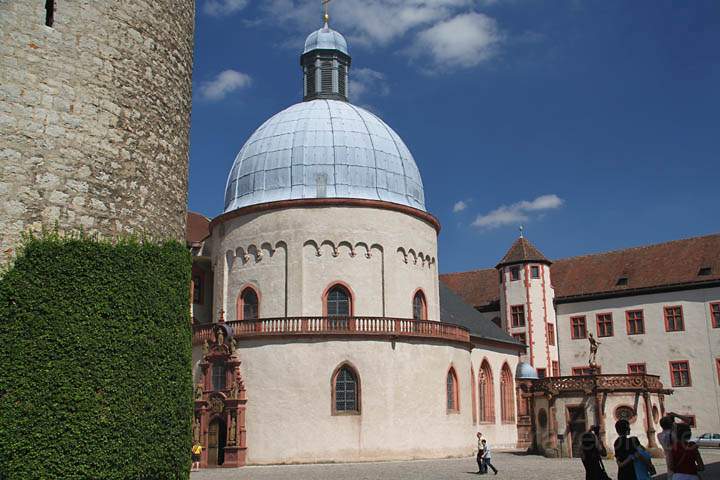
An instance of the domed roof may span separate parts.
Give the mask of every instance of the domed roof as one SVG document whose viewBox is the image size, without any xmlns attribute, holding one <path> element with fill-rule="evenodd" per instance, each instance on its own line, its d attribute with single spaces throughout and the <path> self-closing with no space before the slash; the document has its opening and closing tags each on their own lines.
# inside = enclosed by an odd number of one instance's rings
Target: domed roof
<svg viewBox="0 0 720 480">
<path fill-rule="evenodd" d="M 519 362 L 516 369 L 516 373 L 515 378 L 518 379 L 539 379 L 538 374 L 536 369 L 531 365 L 525 362 Z"/>
<path fill-rule="evenodd" d="M 274 115 L 254 132 L 237 155 L 227 181 L 225 199 L 225 212 L 252 205 L 281 200 L 311 198 L 349 198 L 382 200 L 425 210 L 422 180 L 412 155 L 399 136 L 386 124 L 372 113 L 343 101 L 319 99 L 296 104 Z"/>
<path fill-rule="evenodd" d="M 327 22 L 323 27 L 318 30 L 311 33 L 306 39 L 303 54 L 307 53 L 313 50 L 319 49 L 328 50 L 337 50 L 349 56 L 347 43 L 343 35 L 336 31 L 329 28 Z"/>
</svg>

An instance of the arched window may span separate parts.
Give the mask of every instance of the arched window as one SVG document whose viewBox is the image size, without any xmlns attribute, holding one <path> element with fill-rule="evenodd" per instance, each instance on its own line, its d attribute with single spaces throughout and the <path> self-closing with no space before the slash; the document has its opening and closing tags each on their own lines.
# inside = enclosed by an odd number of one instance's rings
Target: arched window
<svg viewBox="0 0 720 480">
<path fill-rule="evenodd" d="M 503 365 L 501 373 L 501 418 L 503 423 L 511 423 L 515 421 L 515 413 L 514 386 L 513 377 L 510 369 L 507 363 Z"/>
<path fill-rule="evenodd" d="M 352 315 L 352 298 L 348 289 L 342 285 L 336 284 L 327 291 L 325 302 L 326 306 L 326 315 L 329 317 L 347 317 Z"/>
<path fill-rule="evenodd" d="M 459 412 L 458 380 L 455 370 L 451 367 L 448 372 L 446 381 L 447 407 L 447 412 Z"/>
<path fill-rule="evenodd" d="M 238 299 L 237 311 L 239 320 L 257 320 L 259 317 L 259 299 L 257 291 L 249 286 L 243 289 Z"/>
<path fill-rule="evenodd" d="M 360 387 L 358 375 L 351 366 L 344 364 L 335 371 L 332 380 L 332 396 L 333 414 L 347 414 L 349 413 L 360 414 Z"/>
<path fill-rule="evenodd" d="M 427 320 L 427 310 L 425 297 L 422 291 L 418 290 L 415 294 L 413 298 L 413 320 Z"/>
<path fill-rule="evenodd" d="M 478 377 L 478 392 L 479 414 L 479 421 L 482 423 L 495 423 L 494 397 L 493 374 L 491 368 L 487 360 L 483 360 L 480 369 Z"/>
</svg>

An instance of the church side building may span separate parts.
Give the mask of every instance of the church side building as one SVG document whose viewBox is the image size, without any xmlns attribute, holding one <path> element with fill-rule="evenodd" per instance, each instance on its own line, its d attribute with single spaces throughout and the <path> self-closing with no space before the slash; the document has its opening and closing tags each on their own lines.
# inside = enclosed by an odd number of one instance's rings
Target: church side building
<svg viewBox="0 0 720 480">
<path fill-rule="evenodd" d="M 345 38 L 326 24 L 308 36 L 301 58 L 304 99 L 263 122 L 240 150 L 227 178 L 224 213 L 210 220 L 194 213 L 188 216 L 187 241 L 193 255 L 193 298 L 195 386 L 194 438 L 205 446 L 202 462 L 206 466 L 428 458 L 469 455 L 475 447 L 475 432 L 480 428 L 500 447 L 515 447 L 519 440 L 517 425 L 518 409 L 515 374 L 525 346 L 487 319 L 438 282 L 437 237 L 441 224 L 426 210 L 422 181 L 412 154 L 397 133 L 375 115 L 347 101 L 351 59 Z"/>
<path fill-rule="evenodd" d="M 440 275 L 441 281 L 488 318 L 495 319 L 507 331 L 528 344 L 529 362 L 536 366 L 541 376 L 581 376 L 593 373 L 588 364 L 589 336 L 593 335 L 598 342 L 597 374 L 656 374 L 664 386 L 672 388 L 672 394 L 664 396 L 663 404 L 652 404 L 651 409 L 655 422 L 664 411 L 673 411 L 692 417 L 698 433 L 720 431 L 720 235 L 716 234 L 659 244 L 557 260 L 551 263 L 526 239 L 518 238 L 497 268 Z M 609 413 L 619 418 L 624 412 L 639 413 L 638 403 L 631 399 L 622 404 L 614 405 Z M 548 341 L 557 345 L 559 368 L 547 368 L 547 360 L 543 355 Z M 544 286 L 532 302 L 532 277 L 537 273 L 541 277 L 534 280 Z M 534 304 L 547 305 L 546 316 L 534 314 L 538 311 Z M 530 288 L 525 284 L 528 271 L 531 279 Z M 544 337 L 536 332 L 550 332 Z"/>
</svg>

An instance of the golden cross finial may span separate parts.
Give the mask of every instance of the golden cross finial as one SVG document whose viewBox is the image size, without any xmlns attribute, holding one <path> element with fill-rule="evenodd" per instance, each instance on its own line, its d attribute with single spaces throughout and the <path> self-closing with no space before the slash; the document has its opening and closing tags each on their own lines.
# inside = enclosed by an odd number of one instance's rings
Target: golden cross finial
<svg viewBox="0 0 720 480">
<path fill-rule="evenodd" d="M 323 12 L 323 20 L 325 24 L 329 23 L 329 4 L 331 0 L 322 0 Z"/>
</svg>

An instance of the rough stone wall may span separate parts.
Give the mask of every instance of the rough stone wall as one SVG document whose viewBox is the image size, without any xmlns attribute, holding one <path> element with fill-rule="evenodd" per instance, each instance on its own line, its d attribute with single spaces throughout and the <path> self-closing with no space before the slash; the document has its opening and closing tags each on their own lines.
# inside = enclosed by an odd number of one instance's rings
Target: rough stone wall
<svg viewBox="0 0 720 480">
<path fill-rule="evenodd" d="M 0 264 L 6 258 L 24 230 L 57 225 L 63 230 L 82 230 L 108 237 L 130 232 L 161 238 L 184 239 L 186 216 L 188 169 L 188 139 L 190 114 L 195 0 L 71 1 L 57 0 L 54 27 L 45 26 L 45 2 L 40 0 L 0 0 Z"/>
</svg>

